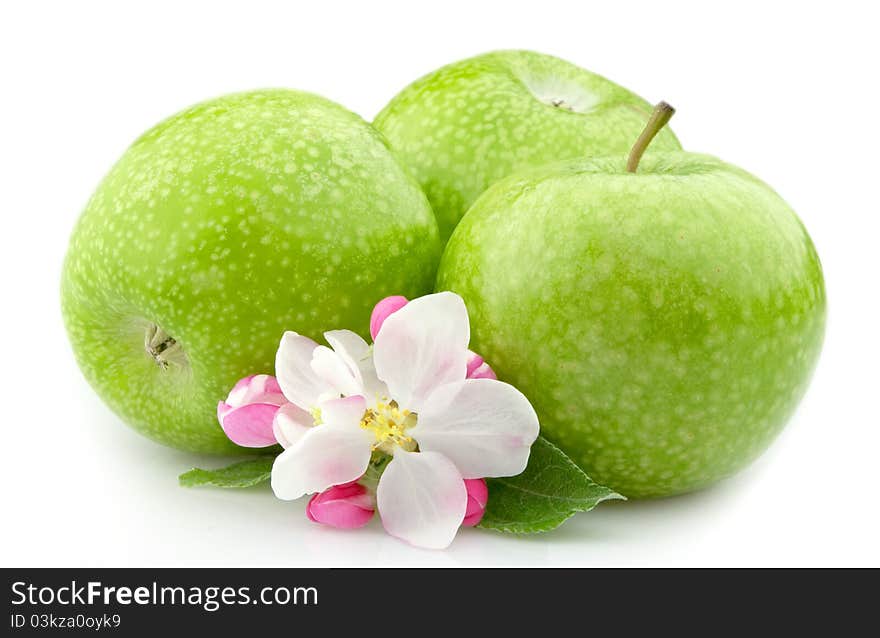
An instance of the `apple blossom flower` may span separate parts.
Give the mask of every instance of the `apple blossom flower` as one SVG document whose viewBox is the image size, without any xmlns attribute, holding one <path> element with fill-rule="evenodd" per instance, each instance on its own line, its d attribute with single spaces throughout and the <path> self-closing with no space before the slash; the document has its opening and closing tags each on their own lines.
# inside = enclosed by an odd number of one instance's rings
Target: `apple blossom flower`
<svg viewBox="0 0 880 638">
<path fill-rule="evenodd" d="M 327 402 L 344 397 L 368 394 L 377 395 L 384 393 L 384 386 L 378 380 L 372 363 L 370 347 L 359 335 L 347 330 L 337 330 L 323 333 L 331 347 L 320 345 L 311 339 L 293 332 L 287 332 L 283 335 L 276 357 L 276 374 L 281 390 L 289 402 L 280 408 L 274 417 L 273 428 L 275 439 L 285 448 L 292 447 L 310 428 L 325 422 L 324 407 Z"/>
<path fill-rule="evenodd" d="M 377 507 L 385 529 L 394 536 L 420 547 L 443 548 L 450 544 L 468 512 L 468 491 L 463 479 L 517 475 L 524 470 L 539 429 L 537 415 L 526 397 L 512 386 L 492 378 L 467 379 L 469 323 L 465 302 L 455 293 L 443 292 L 415 299 L 384 319 L 372 350 L 354 333 L 339 331 L 324 334 L 333 350 L 287 332 L 278 353 L 276 372 L 284 395 L 302 411 L 306 405 L 318 406 L 320 413 L 312 422 L 303 425 L 272 465 L 271 482 L 275 496 L 287 501 L 360 479 L 371 465 L 383 467 L 376 491 Z"/>
<path fill-rule="evenodd" d="M 405 296 L 388 296 L 376 304 L 371 314 L 370 325 L 370 332 L 374 341 L 386 318 L 406 305 L 409 301 Z M 498 379 L 489 364 L 485 362 L 481 356 L 469 350 L 469 356 L 466 371 L 466 378 L 481 378 Z"/>
<path fill-rule="evenodd" d="M 310 500 L 306 510 L 307 517 L 312 521 L 343 529 L 352 529 L 361 527 L 367 524 L 374 515 L 374 507 L 373 498 L 365 487 L 356 482 L 352 482 L 347 484 L 334 486 L 314 495 Z"/>
<path fill-rule="evenodd" d="M 489 494 L 487 485 L 484 478 L 478 479 L 465 479 L 464 481 L 467 494 L 467 507 L 462 526 L 472 527 L 477 525 L 483 517 L 488 499 Z"/>
<path fill-rule="evenodd" d="M 237 382 L 225 400 L 218 403 L 217 412 L 218 419 L 228 438 L 238 445 L 245 447 L 264 447 L 276 444 L 276 438 L 273 432 L 273 422 L 276 414 L 287 402 L 275 377 L 263 373 L 246 377 Z"/>
</svg>

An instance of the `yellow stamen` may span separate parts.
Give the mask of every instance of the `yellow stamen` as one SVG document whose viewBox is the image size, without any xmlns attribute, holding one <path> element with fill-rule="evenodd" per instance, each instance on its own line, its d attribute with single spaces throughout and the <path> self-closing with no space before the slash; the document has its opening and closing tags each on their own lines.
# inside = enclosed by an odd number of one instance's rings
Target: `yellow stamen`
<svg viewBox="0 0 880 638">
<path fill-rule="evenodd" d="M 368 409 L 365 413 L 360 423 L 361 427 L 370 431 L 375 435 L 376 441 L 372 447 L 373 451 L 378 450 L 391 454 L 396 446 L 408 451 L 414 451 L 417 445 L 413 438 L 406 434 L 406 430 L 415 425 L 417 416 L 408 410 L 399 408 L 398 404 L 394 401 L 387 402 L 379 401 L 374 408 Z"/>
</svg>

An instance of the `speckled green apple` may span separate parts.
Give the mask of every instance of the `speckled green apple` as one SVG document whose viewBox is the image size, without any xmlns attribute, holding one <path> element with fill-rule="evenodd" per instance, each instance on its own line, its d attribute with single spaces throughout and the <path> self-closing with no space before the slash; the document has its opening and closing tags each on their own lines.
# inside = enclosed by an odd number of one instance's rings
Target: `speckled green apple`
<svg viewBox="0 0 880 638">
<path fill-rule="evenodd" d="M 422 185 L 437 216 L 442 237 L 446 240 L 468 207 L 492 183 L 515 172 L 554 161 L 627 152 L 652 108 L 647 102 L 621 86 L 559 58 L 528 51 L 511 50 L 488 53 L 443 67 L 406 87 L 379 113 L 374 122 Z M 652 145 L 652 150 L 680 150 L 679 142 L 668 129 L 664 129 Z"/>
<path fill-rule="evenodd" d="M 64 265 L 62 285 L 63 314 L 77 360 L 89 382 L 114 411 L 138 431 L 162 443 L 187 450 L 222 453 L 235 451 L 216 421 L 216 405 L 240 376 L 273 370 L 274 355 L 283 330 L 293 330 L 317 338 L 326 329 L 347 328 L 366 333 L 372 304 L 390 293 L 414 297 L 430 291 L 441 249 L 436 222 L 424 194 L 392 155 L 382 137 L 363 120 L 335 103 L 311 94 L 289 90 L 268 90 L 231 95 L 199 104 L 160 123 L 132 145 L 97 188 L 75 228 Z"/>
<path fill-rule="evenodd" d="M 702 488 L 742 468 L 766 448 L 783 427 L 804 392 L 820 350 L 824 330 L 825 294 L 820 262 L 810 238 L 793 211 L 773 190 L 752 175 L 712 157 L 679 152 L 644 156 L 635 174 L 626 170 L 627 157 L 567 162 L 500 181 L 478 199 L 450 239 L 440 265 L 437 289 L 457 291 L 466 301 L 472 323 L 472 347 L 489 361 L 499 376 L 525 392 L 541 417 L 542 433 L 560 446 L 596 480 L 631 498 L 666 496 Z"/>
</svg>

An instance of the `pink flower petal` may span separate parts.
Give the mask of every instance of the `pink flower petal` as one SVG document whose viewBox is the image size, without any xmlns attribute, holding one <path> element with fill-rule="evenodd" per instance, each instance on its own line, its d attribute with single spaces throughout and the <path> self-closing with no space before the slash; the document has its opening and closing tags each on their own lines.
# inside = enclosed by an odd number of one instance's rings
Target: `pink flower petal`
<svg viewBox="0 0 880 638">
<path fill-rule="evenodd" d="M 479 478 L 477 479 L 464 479 L 465 487 L 467 491 L 468 499 L 466 511 L 462 526 L 472 527 L 477 525 L 483 517 L 488 499 L 488 488 L 485 479 Z"/>
<path fill-rule="evenodd" d="M 323 491 L 335 485 L 340 485 L 359 479 L 367 469 L 372 452 L 371 444 L 374 439 L 372 434 L 356 426 L 349 428 L 325 424 L 311 428 L 293 445 L 282 452 L 274 461 L 271 473 L 271 485 L 276 497 L 285 500 L 294 500 L 304 495 Z"/>
<path fill-rule="evenodd" d="M 343 485 L 335 486 L 313 496 L 308 505 L 306 511 L 307 517 L 312 521 L 343 529 L 352 529 L 362 527 L 370 521 L 374 513 L 374 507 L 372 498 L 365 487 L 355 482 Z"/>
<path fill-rule="evenodd" d="M 223 401 L 218 402 L 217 412 L 218 422 L 222 423 L 224 416 L 230 412 L 235 409 L 235 406 L 229 404 Z"/>
<path fill-rule="evenodd" d="M 467 364 L 467 378 L 471 379 L 478 378 L 498 379 L 491 367 L 485 362 L 481 356 L 469 350 L 469 358 Z"/>
<path fill-rule="evenodd" d="M 226 403 L 234 407 L 242 406 L 246 401 L 248 390 L 253 380 L 258 375 L 249 375 L 239 380 L 230 391 L 227 398 Z"/>
<path fill-rule="evenodd" d="M 452 385 L 437 389 L 418 413 L 417 425 L 407 432 L 418 442 L 419 450 L 440 452 L 454 463 L 464 478 L 499 477 L 519 475 L 526 468 L 532 444 L 539 434 L 539 422 L 534 409 L 526 397 L 511 385 L 493 379 L 467 379 L 460 388 Z"/>
<path fill-rule="evenodd" d="M 310 364 L 313 371 L 332 393 L 336 395 L 349 396 L 360 394 L 363 390 L 363 385 L 360 376 L 359 370 L 351 368 L 342 356 L 333 350 L 325 346 L 318 346 L 314 350 Z"/>
<path fill-rule="evenodd" d="M 471 374 L 484 363 L 483 358 L 479 355 L 470 350 L 468 351 L 467 372 L 467 377 L 470 378 Z"/>
<path fill-rule="evenodd" d="M 408 302 L 407 297 L 399 296 L 390 296 L 383 299 L 377 303 L 372 312 L 370 320 L 370 333 L 374 341 L 386 318 L 407 304 Z"/>
<path fill-rule="evenodd" d="M 442 292 L 417 298 L 387 318 L 376 338 L 373 358 L 378 377 L 386 383 L 390 394 L 400 405 L 417 412 L 433 392 L 444 385 L 463 382 L 466 376 L 470 330 L 467 311 L 462 297 L 450 292 Z"/>
<path fill-rule="evenodd" d="M 484 363 L 476 369 L 470 374 L 468 376 L 469 379 L 486 379 L 497 380 L 497 377 L 492 368 L 488 364 Z"/>
<path fill-rule="evenodd" d="M 312 357 L 318 344 L 307 337 L 289 331 L 284 333 L 276 354 L 275 367 L 277 381 L 286 398 L 305 410 L 309 410 L 317 404 L 321 396 L 329 390 L 325 383 L 317 376 L 311 366 Z"/>
<path fill-rule="evenodd" d="M 246 376 L 239 380 L 231 390 L 226 400 L 227 405 L 238 407 L 251 403 L 268 403 L 279 405 L 287 402 L 282 393 L 279 384 L 273 376 L 264 374 Z"/>
<path fill-rule="evenodd" d="M 343 398 L 327 400 L 320 404 L 321 418 L 325 426 L 360 432 L 365 432 L 359 425 L 366 409 L 366 399 L 362 396 L 356 395 Z"/>
<path fill-rule="evenodd" d="M 314 420 L 311 414 L 303 410 L 292 403 L 287 403 L 280 407 L 273 420 L 273 433 L 278 443 L 285 449 L 295 444 L 310 428 L 314 426 Z"/>
<path fill-rule="evenodd" d="M 467 493 L 461 475 L 453 463 L 444 456 L 435 452 L 417 452 L 411 453 L 398 450 L 380 478 L 377 493 L 377 502 L 383 525 L 388 533 L 415 546 L 434 549 L 443 549 L 451 543 L 464 518 L 467 506 Z"/>
<path fill-rule="evenodd" d="M 370 345 L 354 332 L 346 330 L 325 331 L 324 336 L 335 352 L 346 364 L 352 372 L 361 391 L 356 392 L 374 401 L 377 397 L 387 396 L 387 388 L 377 377 L 372 359 L 372 350 Z"/>
<path fill-rule="evenodd" d="M 220 418 L 221 425 L 228 438 L 238 445 L 253 448 L 270 446 L 275 444 L 276 440 L 273 430 L 273 419 L 279 408 L 278 405 L 255 403 L 227 410 Z M 218 417 L 224 405 L 222 401 L 218 408 Z"/>
<path fill-rule="evenodd" d="M 283 396 L 283 393 L 277 380 L 274 376 L 269 375 L 265 375 L 266 377 L 264 392 L 267 394 L 278 394 Z"/>
</svg>

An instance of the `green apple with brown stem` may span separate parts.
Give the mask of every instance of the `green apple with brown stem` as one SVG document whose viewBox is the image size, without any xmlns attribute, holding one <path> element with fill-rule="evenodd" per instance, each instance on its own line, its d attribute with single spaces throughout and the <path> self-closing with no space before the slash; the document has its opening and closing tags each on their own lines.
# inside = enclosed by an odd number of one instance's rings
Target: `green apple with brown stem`
<svg viewBox="0 0 880 638">
<path fill-rule="evenodd" d="M 530 51 L 512 50 L 487 53 L 446 66 L 415 81 L 392 99 L 373 122 L 421 183 L 437 216 L 442 238 L 446 240 L 466 210 L 490 184 L 515 172 L 560 160 L 627 152 L 651 111 L 650 104 L 630 91 L 605 78 L 559 58 Z M 654 150 L 677 150 L 682 148 L 669 129 L 661 131 L 653 146 Z"/>
<path fill-rule="evenodd" d="M 569 454 L 593 479 L 629 497 L 659 497 L 695 490 L 736 472 L 766 449 L 786 423 L 806 389 L 823 341 L 826 301 L 822 270 L 814 245 L 796 214 L 771 188 L 747 172 L 709 156 L 682 152 L 642 154 L 673 111 L 661 104 L 629 155 L 560 163 L 503 180 L 484 193 L 469 210 L 448 243 L 441 262 L 437 290 L 454 290 L 466 300 L 472 324 L 472 347 L 490 362 L 500 378 L 515 385 L 530 398 L 541 419 L 542 433 Z"/>
</svg>

